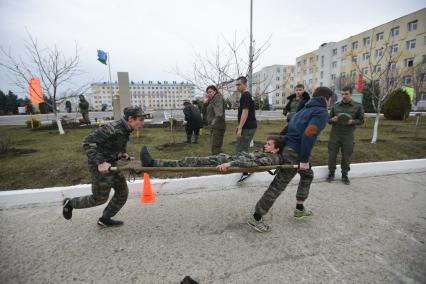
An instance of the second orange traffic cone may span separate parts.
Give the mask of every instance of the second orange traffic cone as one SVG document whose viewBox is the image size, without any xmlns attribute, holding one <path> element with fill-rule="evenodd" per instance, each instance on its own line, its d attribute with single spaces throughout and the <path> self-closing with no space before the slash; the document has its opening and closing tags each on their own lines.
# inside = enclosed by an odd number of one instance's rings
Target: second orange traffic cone
<svg viewBox="0 0 426 284">
<path fill-rule="evenodd" d="M 140 198 L 140 203 L 150 203 L 155 201 L 156 199 L 156 197 L 153 192 L 152 189 L 150 181 L 149 174 L 145 173 L 144 174 L 143 191 Z"/>
</svg>

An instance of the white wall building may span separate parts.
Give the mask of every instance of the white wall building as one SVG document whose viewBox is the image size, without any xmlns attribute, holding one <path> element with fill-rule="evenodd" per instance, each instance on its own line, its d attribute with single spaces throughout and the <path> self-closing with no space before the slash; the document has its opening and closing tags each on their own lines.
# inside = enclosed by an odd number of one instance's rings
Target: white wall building
<svg viewBox="0 0 426 284">
<path fill-rule="evenodd" d="M 135 82 L 131 81 L 130 84 L 131 106 L 140 106 L 144 109 L 156 110 L 159 109 L 173 109 L 182 108 L 184 100 L 193 100 L 195 93 L 195 85 L 185 82 L 179 82 L 174 81 L 170 83 L 166 81 L 161 82 L 157 81 Z M 106 82 L 101 83 L 93 83 L 91 86 L 92 97 L 90 99 L 93 109 L 98 110 L 102 109 L 102 105 L 106 104 L 108 110 L 111 110 L 112 103 L 112 95 L 119 95 L 119 88 L 117 82 L 110 84 Z"/>
</svg>

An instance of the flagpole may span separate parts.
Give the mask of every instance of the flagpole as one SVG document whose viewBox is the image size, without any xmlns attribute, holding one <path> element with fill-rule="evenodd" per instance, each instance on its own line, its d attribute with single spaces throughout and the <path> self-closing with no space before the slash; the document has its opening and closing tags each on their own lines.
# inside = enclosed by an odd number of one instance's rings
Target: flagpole
<svg viewBox="0 0 426 284">
<path fill-rule="evenodd" d="M 111 101 L 112 111 L 114 111 L 113 98 L 112 84 L 111 79 L 111 75 L 110 60 L 110 56 L 109 52 L 107 52 L 107 56 L 109 72 L 109 83 L 110 87 Z"/>
</svg>

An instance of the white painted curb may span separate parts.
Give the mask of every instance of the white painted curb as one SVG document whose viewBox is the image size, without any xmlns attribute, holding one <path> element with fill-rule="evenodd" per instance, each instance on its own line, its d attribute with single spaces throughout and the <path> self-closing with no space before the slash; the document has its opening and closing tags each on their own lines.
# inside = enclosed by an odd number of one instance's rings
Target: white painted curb
<svg viewBox="0 0 426 284">
<path fill-rule="evenodd" d="M 60 202 L 66 197 L 73 197 L 86 195 L 90 194 L 91 190 L 90 184 L 83 184 L 74 186 L 37 189 L 16 190 L 0 192 L 0 208 L 7 208 L 32 204 L 56 202 Z M 240 174 L 230 174 L 228 175 L 217 175 L 176 179 L 152 179 L 151 184 L 154 192 L 159 195 L 172 194 L 188 192 L 226 189 L 230 186 L 235 186 Z M 386 175 L 400 173 L 426 172 L 426 159 L 367 163 L 351 164 L 350 178 L 354 178 Z M 240 186 L 257 186 L 266 188 L 274 177 L 267 173 L 255 173 Z M 141 188 L 143 185 L 143 180 L 137 180 L 132 183 L 128 183 L 129 189 L 129 198 L 139 197 Z M 324 181 L 328 173 L 327 166 L 319 166 L 313 168 L 315 177 L 314 182 Z M 297 174 L 290 184 L 297 184 L 299 180 L 299 176 Z M 340 179 L 340 169 L 338 165 L 336 172 L 336 179 Z"/>
</svg>

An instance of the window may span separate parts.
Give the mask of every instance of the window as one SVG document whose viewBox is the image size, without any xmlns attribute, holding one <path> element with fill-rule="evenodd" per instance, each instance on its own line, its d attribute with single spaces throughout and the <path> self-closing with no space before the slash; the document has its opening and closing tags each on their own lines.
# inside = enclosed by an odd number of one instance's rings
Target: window
<svg viewBox="0 0 426 284">
<path fill-rule="evenodd" d="M 347 46 L 345 45 L 341 47 L 341 51 L 342 53 L 347 51 Z"/>
<path fill-rule="evenodd" d="M 323 79 L 323 71 L 321 71 L 320 74 L 320 78 Z"/>
<path fill-rule="evenodd" d="M 321 67 L 324 67 L 324 56 L 321 56 Z"/>
<path fill-rule="evenodd" d="M 404 76 L 403 79 L 404 84 L 407 85 L 411 84 L 412 78 L 411 76 Z"/>
<path fill-rule="evenodd" d="M 374 68 L 374 72 L 379 73 L 377 72 L 381 72 L 381 65 L 379 64 L 377 65 L 375 65 Z"/>
<path fill-rule="evenodd" d="M 370 44 L 370 37 L 367 37 L 363 39 L 363 42 L 364 46 L 369 46 Z"/>
<path fill-rule="evenodd" d="M 395 70 L 396 68 L 396 63 L 394 62 L 390 63 L 389 66 L 390 70 Z"/>
<path fill-rule="evenodd" d="M 303 61 L 304 66 L 305 65 L 307 64 L 307 60 L 305 58 Z"/>
<path fill-rule="evenodd" d="M 425 64 L 426 64 L 426 55 L 423 55 L 422 63 Z"/>
<path fill-rule="evenodd" d="M 412 67 L 413 65 L 414 58 L 408 58 L 404 60 L 404 67 Z"/>
<path fill-rule="evenodd" d="M 367 75 L 368 73 L 368 68 L 367 67 L 363 67 L 365 68 L 361 68 L 363 69 L 361 70 L 363 75 Z"/>
<path fill-rule="evenodd" d="M 279 89 L 281 87 L 278 85 L 276 85 L 276 89 Z"/>
<path fill-rule="evenodd" d="M 422 100 L 426 100 L 426 93 L 422 93 L 421 96 Z"/>
<path fill-rule="evenodd" d="M 357 63 L 357 56 L 353 56 L 352 59 L 352 63 L 355 64 Z"/>
<path fill-rule="evenodd" d="M 355 50 L 358 48 L 358 41 L 356 41 L 352 43 L 352 49 Z"/>
<path fill-rule="evenodd" d="M 415 49 L 416 45 L 416 40 L 414 39 L 412 40 L 406 41 L 406 49 L 409 50 Z"/>
<path fill-rule="evenodd" d="M 341 59 L 341 65 L 345 65 L 347 63 L 346 59 Z"/>
<path fill-rule="evenodd" d="M 382 32 L 378 33 L 376 35 L 376 41 L 380 41 L 383 40 L 384 36 L 384 33 Z"/>
<path fill-rule="evenodd" d="M 391 29 L 390 33 L 392 37 L 395 37 L 399 35 L 399 27 L 395 27 Z"/>
<path fill-rule="evenodd" d="M 280 77 L 276 77 L 276 80 L 279 81 L 280 79 Z"/>
<path fill-rule="evenodd" d="M 356 77 L 357 71 L 355 70 L 351 70 L 351 77 Z"/>
<path fill-rule="evenodd" d="M 345 78 L 346 76 L 346 72 L 341 72 L 340 75 L 341 78 Z"/>
<path fill-rule="evenodd" d="M 389 48 L 390 52 L 391 55 L 396 53 L 397 51 L 398 53 L 398 44 L 393 44 L 395 45 L 391 45 Z"/>
<path fill-rule="evenodd" d="M 334 48 L 332 52 L 333 57 L 334 56 L 337 55 L 337 48 Z"/>
<path fill-rule="evenodd" d="M 408 23 L 408 31 L 413 31 L 417 29 L 417 20 L 413 21 Z"/>
<path fill-rule="evenodd" d="M 320 86 L 322 87 L 323 86 L 323 82 L 320 82 Z"/>
<path fill-rule="evenodd" d="M 362 57 L 364 61 L 367 61 L 369 58 L 369 53 L 367 52 L 368 53 L 363 53 Z"/>
<path fill-rule="evenodd" d="M 298 68 L 299 66 L 300 68 L 301 63 L 299 60 L 297 63 Z"/>
<path fill-rule="evenodd" d="M 336 79 L 336 75 L 335 74 L 331 74 L 331 80 L 335 80 Z"/>
<path fill-rule="evenodd" d="M 375 52 L 375 54 L 376 58 L 384 56 L 383 55 L 383 48 L 379 48 L 381 49 L 377 49 Z"/>
<path fill-rule="evenodd" d="M 336 68 L 337 66 L 337 61 L 333 61 L 332 64 L 332 68 Z"/>
<path fill-rule="evenodd" d="M 277 73 L 279 73 L 281 71 L 279 67 L 277 69 Z"/>
</svg>

